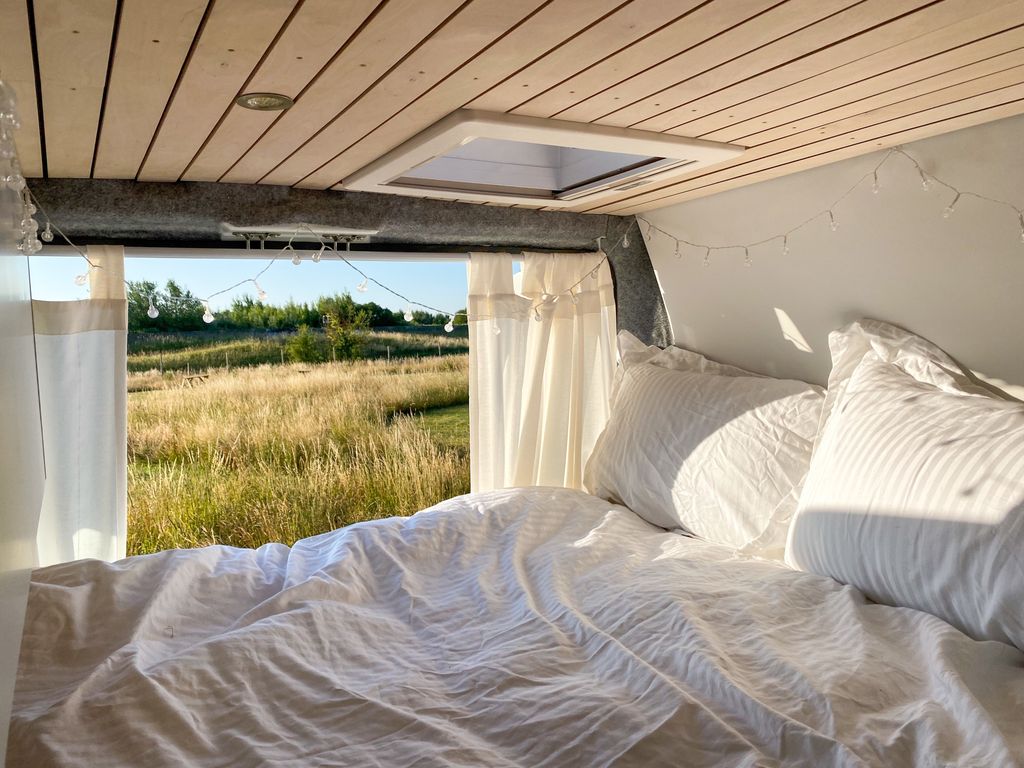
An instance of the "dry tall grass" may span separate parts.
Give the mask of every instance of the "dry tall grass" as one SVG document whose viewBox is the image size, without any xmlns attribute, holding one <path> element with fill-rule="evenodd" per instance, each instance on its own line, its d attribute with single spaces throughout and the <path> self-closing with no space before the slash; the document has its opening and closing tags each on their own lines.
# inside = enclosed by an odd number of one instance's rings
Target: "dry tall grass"
<svg viewBox="0 0 1024 768">
<path fill-rule="evenodd" d="M 423 410 L 468 403 L 467 360 L 465 356 L 387 362 L 378 360 L 319 365 L 262 366 L 215 373 L 195 389 L 169 388 L 133 392 L 129 399 L 129 554 L 220 543 L 250 547 L 273 541 L 288 542 L 361 520 L 408 513 L 468 490 L 468 455 L 464 447 L 434 437 L 419 415 Z"/>
</svg>

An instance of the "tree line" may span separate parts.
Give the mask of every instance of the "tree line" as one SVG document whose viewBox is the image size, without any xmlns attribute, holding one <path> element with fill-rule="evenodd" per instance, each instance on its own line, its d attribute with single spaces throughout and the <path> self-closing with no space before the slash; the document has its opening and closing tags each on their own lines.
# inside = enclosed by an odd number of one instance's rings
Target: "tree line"
<svg viewBox="0 0 1024 768">
<path fill-rule="evenodd" d="M 449 315 L 414 309 L 411 321 L 405 320 L 404 313 L 381 306 L 374 302 L 358 303 L 347 292 L 339 295 L 324 296 L 311 303 L 288 302 L 282 305 L 267 304 L 247 295 L 234 299 L 229 308 L 216 311 L 215 328 L 236 330 L 297 331 L 301 328 L 321 328 L 339 335 L 339 328 L 349 329 L 430 325 L 442 325 L 448 322 Z M 132 332 L 179 332 L 212 329 L 202 320 L 203 308 L 199 298 L 173 280 L 169 280 L 161 290 L 153 281 L 127 281 L 128 312 L 128 330 Z M 455 319 L 455 324 L 466 324 L 465 309 Z M 155 318 L 148 316 L 151 305 L 158 311 Z"/>
</svg>

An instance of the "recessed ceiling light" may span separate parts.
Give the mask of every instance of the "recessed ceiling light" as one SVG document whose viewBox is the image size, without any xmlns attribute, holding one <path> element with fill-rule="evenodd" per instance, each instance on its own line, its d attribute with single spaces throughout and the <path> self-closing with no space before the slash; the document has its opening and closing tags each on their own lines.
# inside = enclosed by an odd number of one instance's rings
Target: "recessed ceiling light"
<svg viewBox="0 0 1024 768">
<path fill-rule="evenodd" d="M 235 103 L 244 108 L 261 111 L 271 111 L 282 110 L 290 108 L 294 103 L 293 99 L 287 96 L 280 94 L 260 92 L 241 94 L 235 99 Z"/>
</svg>

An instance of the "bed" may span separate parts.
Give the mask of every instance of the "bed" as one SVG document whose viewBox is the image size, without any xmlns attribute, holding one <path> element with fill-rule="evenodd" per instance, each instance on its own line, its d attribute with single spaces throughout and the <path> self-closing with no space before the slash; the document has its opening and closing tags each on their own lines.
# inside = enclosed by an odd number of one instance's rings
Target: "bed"
<svg viewBox="0 0 1024 768">
<path fill-rule="evenodd" d="M 81 561 L 36 571 L 27 615 L 8 759 L 10 766 L 260 765 L 417 766 L 1013 766 L 1024 753 L 1024 654 L 1004 643 L 974 641 L 928 613 L 872 604 L 855 589 L 653 526 L 627 509 L 575 490 L 532 488 L 463 496 L 411 516 L 361 524 L 298 542 L 246 550 L 223 547 L 165 552 L 112 563 Z"/>
<path fill-rule="evenodd" d="M 658 349 L 620 338 L 622 369 L 609 419 L 586 465 L 585 491 L 542 487 L 497 490 L 454 498 L 411 516 L 362 523 L 297 542 L 248 550 L 219 547 L 164 552 L 114 562 L 78 561 L 35 571 L 28 603 L 9 739 L 8 766 L 542 766 L 833 767 L 1019 767 L 1024 754 L 1024 407 L 978 387 L 935 345 L 892 326 L 865 320 L 830 337 L 834 365 L 828 389 L 753 374 L 678 348 Z"/>
</svg>

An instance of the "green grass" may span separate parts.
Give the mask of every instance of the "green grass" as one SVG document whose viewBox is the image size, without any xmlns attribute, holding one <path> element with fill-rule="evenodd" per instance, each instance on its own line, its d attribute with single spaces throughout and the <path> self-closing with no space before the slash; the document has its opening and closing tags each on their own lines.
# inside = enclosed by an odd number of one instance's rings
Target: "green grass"
<svg viewBox="0 0 1024 768">
<path fill-rule="evenodd" d="M 158 333 L 132 333 L 129 343 L 128 373 L 140 373 L 150 371 L 175 372 L 199 372 L 214 369 L 280 364 L 287 361 L 286 343 L 293 334 L 283 333 L 254 335 L 250 332 L 222 331 L 168 334 Z M 385 330 L 371 330 L 364 334 L 363 358 L 425 357 L 443 355 L 459 355 L 468 353 L 468 341 L 462 328 L 449 335 L 438 329 L 419 328 L 416 332 Z M 331 359 L 331 354 L 325 338 L 317 333 L 324 359 Z"/>
<path fill-rule="evenodd" d="M 196 387 L 182 388 L 178 377 L 153 373 L 130 375 L 129 418 L 129 555 L 219 543 L 253 548 L 269 541 L 289 542 L 362 520 L 407 514 L 468 490 L 468 359 L 464 354 L 416 359 L 362 361 L 316 365 L 279 365 L 215 370 Z"/>
</svg>

